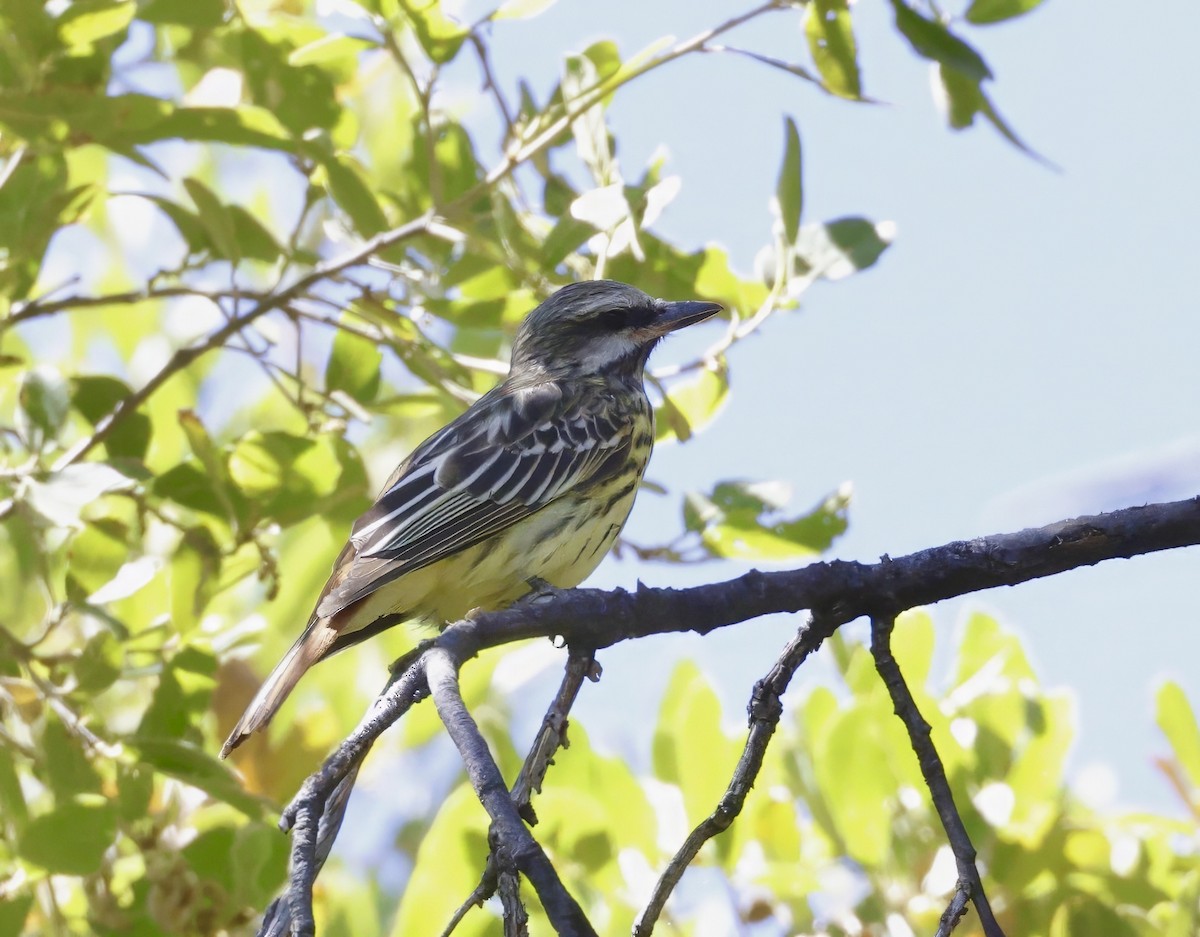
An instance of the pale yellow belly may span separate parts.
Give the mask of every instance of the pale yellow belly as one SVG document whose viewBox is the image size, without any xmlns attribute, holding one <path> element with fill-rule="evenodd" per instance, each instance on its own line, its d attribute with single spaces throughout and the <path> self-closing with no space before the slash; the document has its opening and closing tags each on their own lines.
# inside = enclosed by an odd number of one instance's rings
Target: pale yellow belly
<svg viewBox="0 0 1200 937">
<path fill-rule="evenodd" d="M 605 493 L 593 492 L 584 507 L 568 495 L 494 537 L 422 569 L 416 570 L 388 583 L 358 604 L 347 632 L 355 631 L 386 615 L 403 614 L 439 627 L 459 619 L 474 608 L 489 610 L 503 607 L 529 591 L 528 579 L 538 578 L 562 589 L 576 586 L 595 570 L 614 543 L 631 510 L 637 487 L 613 502 L 603 517 L 594 516 L 589 507 L 607 502 Z"/>
</svg>

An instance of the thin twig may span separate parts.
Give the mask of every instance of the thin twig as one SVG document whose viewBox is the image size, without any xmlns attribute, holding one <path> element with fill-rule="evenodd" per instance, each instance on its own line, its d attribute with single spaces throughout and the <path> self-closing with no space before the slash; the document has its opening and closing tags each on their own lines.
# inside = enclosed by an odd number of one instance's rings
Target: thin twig
<svg viewBox="0 0 1200 937">
<path fill-rule="evenodd" d="M 570 747 L 567 739 L 568 715 L 585 680 L 590 679 L 594 682 L 599 679 L 599 670 L 592 653 L 572 650 L 569 655 L 563 679 L 557 692 L 545 714 L 541 725 L 512 789 L 512 799 L 523 819 L 532 826 L 538 823 L 531 801 L 534 793 L 540 793 L 546 773 L 558 749 Z"/>
<path fill-rule="evenodd" d="M 533 793 L 540 792 L 546 773 L 558 748 L 570 747 L 567 741 L 567 717 L 585 679 L 599 680 L 599 668 L 592 653 L 572 650 L 569 655 L 562 682 L 545 715 L 511 791 L 512 800 L 522 818 L 533 827 L 538 821 L 531 803 Z M 472 907 L 478 907 L 495 893 L 504 880 L 504 873 L 498 868 L 495 855 L 491 852 L 478 885 L 459 907 L 442 933 L 442 937 L 448 937 Z"/>
<path fill-rule="evenodd" d="M 955 857 L 959 879 L 959 891 L 967 891 L 976 908 L 985 937 L 1005 937 L 991 910 L 976 864 L 976 852 L 954 802 L 943 765 L 931 738 L 931 727 L 921 714 L 891 650 L 890 642 L 895 622 L 894 614 L 872 617 L 871 651 L 875 660 L 876 668 L 892 699 L 895 712 L 904 724 L 927 786 Z M 959 915 L 957 894 L 943 918 L 939 933 L 946 927 L 951 928 Z"/>
<path fill-rule="evenodd" d="M 594 937 L 595 932 L 579 905 L 566 890 L 545 853 L 532 836 L 518 813 L 500 772 L 474 720 L 463 702 L 458 684 L 458 669 L 462 657 L 450 650 L 436 641 L 422 656 L 430 694 L 446 729 L 466 765 L 468 776 L 478 798 L 491 818 L 493 847 L 501 868 L 511 866 L 524 874 L 537 893 L 551 924 L 559 935 Z"/>
<path fill-rule="evenodd" d="M 362 264 L 373 254 L 425 231 L 433 217 L 427 214 L 404 225 L 373 237 L 355 249 L 333 260 L 317 266 L 289 286 L 259 298 L 249 310 L 231 319 L 200 342 L 178 349 L 165 364 L 140 388 L 120 401 L 111 412 L 96 423 L 92 434 L 79 441 L 53 464 L 52 471 L 57 472 L 76 462 L 93 448 L 105 441 L 118 426 L 141 406 L 155 391 L 174 375 L 208 352 L 223 346 L 231 337 L 270 311 L 280 308 L 303 294 L 314 285 L 345 269 Z"/>
<path fill-rule="evenodd" d="M 650 937 L 667 900 L 702 847 L 710 840 L 728 828 L 740 813 L 761 768 L 766 751 L 782 713 L 781 698 L 795 672 L 803 662 L 834 631 L 822 619 L 815 616 L 790 640 L 769 672 L 755 684 L 748 707 L 750 731 L 726 791 L 712 814 L 694 828 L 661 875 L 648 902 L 633 929 L 633 937 Z"/>
<path fill-rule="evenodd" d="M 72 295 L 61 299 L 44 301 L 37 299 L 15 304 L 10 315 L 0 320 L 0 333 L 11 327 L 36 318 L 52 315 L 65 310 L 90 308 L 137 303 L 154 300 L 183 297 L 200 297 L 216 303 L 218 299 L 230 298 L 235 293 L 230 290 L 214 290 L 180 285 L 165 287 L 150 287 L 122 292 L 89 296 Z M 236 294 L 248 298 L 266 299 L 266 294 L 240 290 Z"/>
</svg>

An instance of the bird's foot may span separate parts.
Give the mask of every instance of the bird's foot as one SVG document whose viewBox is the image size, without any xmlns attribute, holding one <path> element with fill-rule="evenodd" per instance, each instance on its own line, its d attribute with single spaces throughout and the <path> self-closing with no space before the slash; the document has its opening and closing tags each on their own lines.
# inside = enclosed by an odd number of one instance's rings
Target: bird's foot
<svg viewBox="0 0 1200 937">
<path fill-rule="evenodd" d="M 561 591 L 550 583 L 542 578 L 534 576 L 526 579 L 531 591 L 521 598 L 522 603 L 534 604 L 546 601 L 552 598 Z"/>
</svg>

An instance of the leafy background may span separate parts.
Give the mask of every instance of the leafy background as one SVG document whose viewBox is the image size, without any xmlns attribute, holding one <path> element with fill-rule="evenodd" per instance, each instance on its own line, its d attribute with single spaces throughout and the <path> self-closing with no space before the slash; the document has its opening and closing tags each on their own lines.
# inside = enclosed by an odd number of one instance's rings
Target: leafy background
<svg viewBox="0 0 1200 937">
<path fill-rule="evenodd" d="M 674 46 L 657 38 L 721 22 L 720 13 L 516 4 L 445 11 L 435 4 L 329 5 L 16 1 L 5 4 L 0 100 L 4 468 L 0 792 L 0 933 L 243 933 L 283 879 L 286 841 L 273 830 L 274 810 L 362 711 L 400 637 L 322 666 L 267 738 L 248 745 L 233 775 L 208 754 L 303 619 L 347 527 L 396 458 L 494 381 L 514 322 L 556 282 L 604 273 L 666 296 L 718 298 L 737 313 L 740 329 L 688 337 L 661 362 L 660 435 L 689 443 L 662 451 L 651 473 L 670 493 L 644 496 L 624 554 L 672 563 L 637 571 L 660 582 L 717 577 L 745 562 L 796 561 L 828 548 L 847 522 L 850 477 L 906 479 L 909 454 L 941 436 L 963 448 L 919 465 L 934 494 L 893 493 L 891 511 L 962 495 L 983 459 L 960 426 L 1009 411 L 1048 434 L 1069 423 L 1090 434 L 1124 420 L 1178 432 L 1179 417 L 1140 405 L 1174 369 L 1173 400 L 1184 396 L 1170 300 L 1121 333 L 1123 353 L 1153 342 L 1152 372 L 1132 392 L 1111 356 L 1112 327 L 1055 314 L 1027 248 L 993 273 L 1047 329 L 1005 331 L 1027 369 L 1014 376 L 976 344 L 964 361 L 932 342 L 936 331 L 989 337 L 978 279 L 954 320 L 916 313 L 922 301 L 946 310 L 946 297 L 872 276 L 838 282 L 838 298 L 877 283 L 887 317 L 781 316 L 812 285 L 872 265 L 896 234 L 892 223 L 851 216 L 863 204 L 919 225 L 912 243 L 938 258 L 927 282 L 949 290 L 959 252 L 1000 256 L 1015 239 L 945 214 L 951 188 L 1015 198 L 980 169 L 1002 157 L 1028 196 L 1074 189 L 1042 167 L 991 102 L 990 49 L 1056 35 L 1039 17 L 989 29 L 1037 4 L 975 0 L 949 34 L 926 6 L 811 4 L 765 14 L 720 51 L 656 65 Z M 971 615 L 954 650 L 924 616 L 910 616 L 896 638 L 909 679 L 928 686 L 923 702 L 1013 933 L 1194 933 L 1196 923 L 1195 825 L 1200 739 L 1183 691 L 1168 681 L 1153 696 L 1166 779 L 1153 813 L 1099 808 L 1065 781 L 1076 716 L 1069 694 L 1042 689 L 1019 641 L 990 615 Z M 683 928 L 775 932 L 929 931 L 954 880 L 899 729 L 859 645 L 838 640 L 796 700 L 748 817 L 704 856 L 671 915 Z M 718 692 L 700 669 L 636 649 L 605 659 L 610 675 L 584 699 L 582 725 L 608 733 L 636 707 L 655 730 L 593 750 L 579 725 L 538 806 L 542 836 L 598 926 L 624 933 L 653 873 L 682 835 L 714 803 L 737 750 L 739 690 Z M 377 754 L 347 828 L 347 868 L 327 871 L 319 898 L 323 933 L 428 933 L 472 888 L 483 846 L 481 819 L 429 712 L 421 712 Z M 471 667 L 471 699 L 506 767 L 513 770 L 553 651 L 540 645 Z M 265 291 L 434 206 L 445 221 L 379 253 L 387 267 L 339 271 L 283 310 L 263 309 Z M 894 107 L 853 106 L 846 99 L 899 97 L 921 114 L 926 93 L 885 72 L 897 59 L 948 98 L 949 125 L 989 124 L 1001 134 L 889 144 Z M 891 528 L 865 489 L 875 553 L 980 531 L 923 506 L 919 525 Z M 1159 471 L 1092 474 L 1092 500 L 1169 489 L 1178 459 Z M 1045 403 L 1059 398 L 1029 374 L 1072 375 L 1103 410 L 1095 425 Z M 766 633 L 733 654 L 684 644 L 684 654 L 733 660 L 719 675 L 757 675 L 774 653 Z M 1109 196 L 1107 241 L 1171 252 L 1172 239 L 1112 224 L 1122 201 Z M 916 335 L 959 363 L 937 387 L 904 340 Z M 88 453 L 78 448 L 134 388 L 155 389 Z M 1052 98 L 1078 106 L 1029 136 L 1062 146 L 1085 107 L 1065 89 Z M 526 142 L 516 174 L 489 182 L 507 132 Z M 863 337 L 893 346 L 884 388 L 871 383 Z M 247 314 L 255 319 L 193 360 L 174 356 Z M 508 116 L 480 88 L 481 52 L 490 52 Z M 824 113 L 869 137 L 839 148 Z M 867 549 L 859 513 L 838 555 Z M 867 167 L 905 159 L 910 173 L 872 179 Z M 616 564 L 597 581 L 630 583 L 635 571 Z M 554 123 L 567 106 L 585 110 L 570 132 Z M 1014 430 L 1006 439 L 1013 452 L 1042 451 Z M 644 43 L 590 36 L 618 30 L 646 35 Z M 1104 405 L 1105 384 L 1123 393 L 1125 411 Z M 1001 527 L 1028 510 L 1028 499 L 1002 512 Z M 1022 219 L 1053 229 L 1055 211 Z M 859 458 L 841 426 L 868 443 Z M 463 926 L 496 928 L 485 911 Z M 481 47 L 457 24 L 477 22 Z M 872 62 L 888 77 L 863 85 Z"/>
</svg>

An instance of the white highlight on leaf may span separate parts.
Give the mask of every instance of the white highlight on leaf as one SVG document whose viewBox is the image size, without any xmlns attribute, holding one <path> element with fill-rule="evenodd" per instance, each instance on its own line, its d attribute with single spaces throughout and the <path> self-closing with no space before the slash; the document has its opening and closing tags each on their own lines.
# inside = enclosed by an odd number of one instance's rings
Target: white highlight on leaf
<svg viewBox="0 0 1200 937">
<path fill-rule="evenodd" d="M 680 192 L 682 185 L 681 176 L 673 175 L 664 178 L 657 184 L 646 192 L 646 207 L 642 221 L 642 227 L 646 228 L 655 223 L 669 203 L 673 201 Z"/>
<path fill-rule="evenodd" d="M 83 525 L 79 515 L 86 506 L 104 494 L 133 487 L 134 482 L 110 466 L 99 463 L 81 463 L 64 468 L 43 482 L 25 478 L 17 496 L 49 522 L 57 526 L 80 529 Z"/>
<path fill-rule="evenodd" d="M 682 794 L 678 787 L 650 778 L 642 780 L 642 787 L 658 820 L 657 844 L 666 854 L 673 854 L 679 843 L 686 838 L 690 831 Z"/>
<path fill-rule="evenodd" d="M 998 782 L 994 782 L 984 785 L 974 796 L 971 801 L 987 822 L 994 827 L 1000 827 L 1006 825 L 1011 818 L 1016 801 L 1015 794 L 1009 785 Z"/>
<path fill-rule="evenodd" d="M 499 696 L 508 696 L 536 679 L 561 660 L 561 652 L 549 642 L 535 642 L 505 654 L 496 667 L 491 681 Z"/>
<path fill-rule="evenodd" d="M 122 565 L 113 579 L 103 585 L 89 596 L 87 600 L 90 604 L 101 605 L 128 597 L 147 585 L 159 570 L 161 562 L 157 557 L 144 556 Z"/>
<path fill-rule="evenodd" d="M 951 848 L 947 845 L 942 845 L 938 850 L 928 872 L 921 883 L 921 889 L 925 894 L 935 897 L 942 897 L 948 895 L 956 887 L 958 875 L 956 862 Z"/>
<path fill-rule="evenodd" d="M 591 224 L 602 231 L 608 231 L 614 228 L 628 215 L 629 207 L 622 184 L 617 183 L 588 191 L 579 196 L 570 207 L 570 215 L 578 220 Z"/>
<path fill-rule="evenodd" d="M 1121 830 L 1114 830 L 1107 833 L 1111 845 L 1110 864 L 1112 870 L 1116 875 L 1124 877 L 1129 876 L 1136 868 L 1140 853 L 1140 844 L 1138 838 L 1130 832 Z"/>
<path fill-rule="evenodd" d="M 186 105 L 196 107 L 234 107 L 241 102 L 243 86 L 243 77 L 241 72 L 230 68 L 217 67 L 211 69 L 184 95 L 183 100 Z"/>
<path fill-rule="evenodd" d="M 967 718 L 955 718 L 949 725 L 951 736 L 964 748 L 969 749 L 973 747 L 978 734 L 978 725 L 974 720 Z"/>
<path fill-rule="evenodd" d="M 1083 766 L 1076 774 L 1072 787 L 1075 793 L 1087 807 L 1097 810 L 1112 806 L 1116 801 L 1119 786 L 1117 775 L 1110 765 L 1098 762 Z"/>
</svg>

